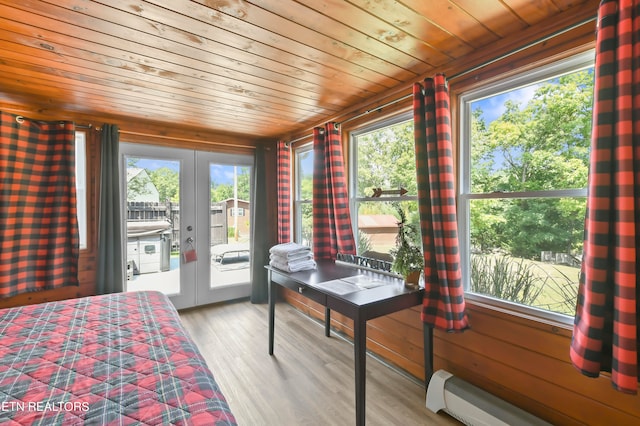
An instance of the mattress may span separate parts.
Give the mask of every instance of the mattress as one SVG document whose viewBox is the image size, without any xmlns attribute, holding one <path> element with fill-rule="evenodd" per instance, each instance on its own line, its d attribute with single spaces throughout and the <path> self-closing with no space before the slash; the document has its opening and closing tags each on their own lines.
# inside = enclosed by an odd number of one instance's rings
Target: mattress
<svg viewBox="0 0 640 426">
<path fill-rule="evenodd" d="M 0 424 L 77 425 L 81 424 L 146 425 L 173 424 L 180 425 L 235 425 L 236 421 L 225 398 L 197 347 L 182 325 L 175 309 L 166 296 L 158 292 L 130 292 L 60 301 L 0 310 Z"/>
</svg>

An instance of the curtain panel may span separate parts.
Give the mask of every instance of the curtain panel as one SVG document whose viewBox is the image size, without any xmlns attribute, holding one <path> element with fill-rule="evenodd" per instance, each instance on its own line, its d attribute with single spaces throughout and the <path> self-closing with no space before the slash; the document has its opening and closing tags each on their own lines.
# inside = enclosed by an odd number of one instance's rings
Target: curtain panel
<svg viewBox="0 0 640 426">
<path fill-rule="evenodd" d="M 639 374 L 638 366 L 640 331 L 638 327 L 640 308 L 638 301 L 640 290 L 638 272 L 640 259 L 640 0 L 604 0 L 599 4 L 594 89 L 593 123 L 583 258 L 570 354 L 573 365 L 586 376 L 597 377 L 601 371 L 611 372 L 611 380 L 614 388 L 624 393 L 637 394 Z"/>
<path fill-rule="evenodd" d="M 278 207 L 277 211 L 278 221 L 278 243 L 285 243 L 291 241 L 291 198 L 290 194 L 291 188 L 290 184 L 291 162 L 291 150 L 287 143 L 283 141 L 279 141 L 277 145 L 277 189 Z"/>
<path fill-rule="evenodd" d="M 265 149 L 263 146 L 258 146 L 255 151 L 255 158 L 252 188 L 252 206 L 250 214 L 251 250 L 250 256 L 251 260 L 251 290 L 250 301 L 253 303 L 265 303 L 268 299 L 267 271 L 264 266 L 269 264 L 269 239 L 267 215 L 265 213 L 267 210 L 267 189 Z"/>
<path fill-rule="evenodd" d="M 444 75 L 436 75 L 433 79 L 424 79 L 424 85 L 415 82 L 413 90 L 414 129 L 419 213 L 425 264 L 424 269 L 425 293 L 421 315 L 423 322 L 433 327 L 447 331 L 461 331 L 469 327 L 468 319 L 465 308 L 464 291 L 461 275 L 453 165 L 449 95 Z"/>
<path fill-rule="evenodd" d="M 79 234 L 77 221 L 75 175 L 75 125 L 71 122 L 46 122 L 27 119 L 0 111 L 0 251 L 0 297 L 9 297 L 22 293 L 78 285 Z"/>
<path fill-rule="evenodd" d="M 327 124 L 322 128 L 313 128 L 313 144 L 314 158 L 312 211 L 313 217 L 313 252 L 316 259 L 335 259 L 338 252 L 348 254 L 356 254 L 356 247 L 352 229 L 344 161 L 341 140 L 341 133 L 338 125 L 332 122 Z"/>
<path fill-rule="evenodd" d="M 101 158 L 100 181 L 99 225 L 98 234 L 98 255 L 96 283 L 97 294 L 115 293 L 124 291 L 125 271 L 124 273 L 123 236 L 121 210 L 119 154 L 119 130 L 117 125 L 103 124 L 101 131 Z"/>
</svg>

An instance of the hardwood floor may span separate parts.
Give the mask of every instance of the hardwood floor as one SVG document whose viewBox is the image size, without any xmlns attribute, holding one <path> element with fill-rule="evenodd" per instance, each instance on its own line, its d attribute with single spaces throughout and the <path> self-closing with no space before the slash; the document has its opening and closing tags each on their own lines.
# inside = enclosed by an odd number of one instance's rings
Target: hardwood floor
<svg viewBox="0 0 640 426">
<path fill-rule="evenodd" d="M 275 342 L 274 356 L 268 355 L 268 320 L 267 305 L 255 305 L 246 300 L 212 305 L 181 311 L 180 316 L 204 356 L 240 425 L 350 425 L 355 423 L 353 343 L 333 334 L 331 338 L 325 338 L 323 325 L 301 313 L 286 303 L 276 305 Z M 369 356 L 367 362 L 366 420 L 368 425 L 457 425 L 457 421 L 445 414 L 432 414 L 425 406 L 425 393 L 423 385 Z"/>
</svg>

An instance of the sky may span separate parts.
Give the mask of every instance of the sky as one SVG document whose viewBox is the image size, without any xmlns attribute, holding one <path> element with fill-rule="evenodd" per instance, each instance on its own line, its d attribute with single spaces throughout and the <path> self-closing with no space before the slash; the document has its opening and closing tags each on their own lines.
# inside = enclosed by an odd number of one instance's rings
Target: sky
<svg viewBox="0 0 640 426">
<path fill-rule="evenodd" d="M 525 107 L 528 102 L 533 96 L 539 85 L 533 85 L 507 92 L 476 101 L 472 102 L 472 109 L 482 108 L 484 119 L 487 126 L 505 112 L 504 104 L 508 100 L 512 100 L 520 103 L 521 108 Z"/>
<path fill-rule="evenodd" d="M 232 165 L 210 164 L 210 178 L 216 185 L 221 184 L 233 184 L 234 171 Z M 180 165 L 180 161 L 176 160 L 155 159 L 149 158 L 139 158 L 136 164 L 137 167 L 147 169 L 145 170 L 153 171 L 163 167 L 167 167 L 174 171 L 179 171 Z"/>
</svg>

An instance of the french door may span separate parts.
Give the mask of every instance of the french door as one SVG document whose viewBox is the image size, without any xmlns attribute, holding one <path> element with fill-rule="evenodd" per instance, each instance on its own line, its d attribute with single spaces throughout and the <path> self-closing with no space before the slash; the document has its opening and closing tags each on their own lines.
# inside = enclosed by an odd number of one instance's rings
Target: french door
<svg viewBox="0 0 640 426">
<path fill-rule="evenodd" d="M 250 296 L 250 250 L 249 213 L 251 208 L 252 156 L 214 153 L 137 144 L 121 143 L 122 194 L 123 218 L 126 232 L 125 245 L 127 268 L 126 291 L 157 290 L 167 294 L 178 309 Z"/>
</svg>

